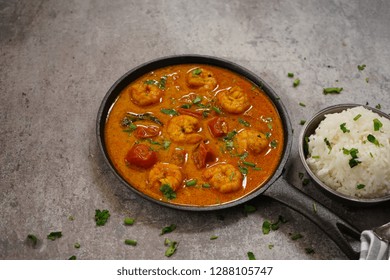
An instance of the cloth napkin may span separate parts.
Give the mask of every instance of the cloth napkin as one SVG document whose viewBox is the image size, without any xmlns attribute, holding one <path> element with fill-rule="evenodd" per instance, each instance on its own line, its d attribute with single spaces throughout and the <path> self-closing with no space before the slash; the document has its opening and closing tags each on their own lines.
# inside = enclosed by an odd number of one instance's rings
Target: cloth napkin
<svg viewBox="0 0 390 280">
<path fill-rule="evenodd" d="M 361 233 L 361 236 L 360 260 L 390 260 L 390 247 L 388 242 L 382 241 L 374 234 L 372 230 L 366 230 Z"/>
</svg>

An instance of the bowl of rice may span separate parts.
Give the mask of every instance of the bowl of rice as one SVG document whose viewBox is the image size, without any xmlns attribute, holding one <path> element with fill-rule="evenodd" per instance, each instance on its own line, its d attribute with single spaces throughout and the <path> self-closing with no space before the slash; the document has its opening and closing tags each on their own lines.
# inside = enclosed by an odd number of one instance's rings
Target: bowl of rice
<svg viewBox="0 0 390 280">
<path fill-rule="evenodd" d="M 390 119 L 388 115 L 377 109 L 362 105 L 354 104 L 342 104 L 329 107 L 319 112 L 309 121 L 305 123 L 299 138 L 299 153 L 304 166 L 309 175 L 316 184 L 328 194 L 351 204 L 368 205 L 378 204 L 390 200 Z"/>
</svg>

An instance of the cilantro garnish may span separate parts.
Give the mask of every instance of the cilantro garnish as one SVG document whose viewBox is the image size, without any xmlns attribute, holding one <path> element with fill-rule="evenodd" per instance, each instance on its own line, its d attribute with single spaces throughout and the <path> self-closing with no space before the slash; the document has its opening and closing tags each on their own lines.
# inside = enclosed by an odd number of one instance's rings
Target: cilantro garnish
<svg viewBox="0 0 390 280">
<path fill-rule="evenodd" d="M 379 131 L 380 129 L 383 125 L 376 117 L 373 121 L 374 125 L 374 131 Z"/>
<path fill-rule="evenodd" d="M 127 245 L 136 246 L 137 245 L 137 241 L 135 240 L 127 239 L 123 242 Z"/>
<path fill-rule="evenodd" d="M 324 87 L 323 92 L 325 95 L 330 94 L 337 94 L 342 93 L 340 92 L 344 89 L 343 88 L 337 87 L 328 87 L 330 88 L 325 88 Z"/>
<path fill-rule="evenodd" d="M 364 64 L 360 65 L 357 66 L 357 67 L 359 71 L 363 71 L 365 69 L 366 65 Z"/>
<path fill-rule="evenodd" d="M 96 209 L 95 212 L 95 217 L 96 225 L 98 226 L 102 226 L 106 223 L 110 216 L 109 210 L 106 210 L 106 209 L 102 211 L 98 209 Z"/>
<path fill-rule="evenodd" d="M 293 83 L 293 87 L 297 87 L 300 83 L 300 79 L 295 79 Z"/>
<path fill-rule="evenodd" d="M 160 110 L 161 113 L 173 116 L 177 116 L 178 114 L 178 113 L 175 109 L 171 109 L 163 108 Z"/>
<path fill-rule="evenodd" d="M 27 238 L 31 243 L 33 246 L 36 246 L 38 242 L 38 238 L 34 235 L 32 234 L 28 234 Z"/>
<path fill-rule="evenodd" d="M 358 189 L 362 189 L 366 186 L 363 184 L 359 184 L 355 187 Z"/>
<path fill-rule="evenodd" d="M 198 69 L 194 69 L 192 72 L 193 76 L 196 76 L 201 74 L 202 73 L 202 69 L 200 68 L 196 68 Z"/>
<path fill-rule="evenodd" d="M 124 219 L 124 224 L 127 225 L 133 225 L 135 221 L 135 219 L 134 218 L 126 217 Z"/>
<path fill-rule="evenodd" d="M 163 184 L 160 188 L 160 190 L 163 194 L 164 197 L 169 200 L 174 199 L 176 198 L 176 194 L 174 190 L 173 190 L 169 184 Z"/>
<path fill-rule="evenodd" d="M 62 232 L 58 231 L 60 232 L 51 232 L 48 236 L 47 234 L 47 239 L 49 239 L 53 241 L 57 239 L 57 238 L 61 238 L 62 236 Z"/>
<path fill-rule="evenodd" d="M 290 238 L 293 240 L 297 240 L 304 237 L 303 236 L 303 235 L 299 233 L 295 233 L 293 234 L 292 234 Z"/>
<path fill-rule="evenodd" d="M 253 252 L 247 252 L 248 260 L 256 260 L 255 256 Z"/>
<path fill-rule="evenodd" d="M 378 140 L 371 134 L 370 133 L 367 137 L 367 140 L 372 143 L 376 145 L 377 146 L 379 146 L 380 145 Z"/>
<path fill-rule="evenodd" d="M 172 224 L 163 228 L 162 229 L 161 234 L 159 235 L 164 235 L 164 234 L 172 232 L 176 229 L 176 225 L 174 224 Z"/>
<path fill-rule="evenodd" d="M 350 150 L 343 148 L 343 153 L 346 155 L 350 155 L 351 157 L 351 159 L 349 161 L 350 168 L 352 168 L 356 166 L 362 162 L 357 159 L 358 157 L 357 155 L 359 151 L 355 148 L 351 148 Z"/>
<path fill-rule="evenodd" d="M 350 130 L 346 128 L 346 123 L 342 123 L 340 126 L 340 128 L 343 132 L 344 133 L 350 132 Z"/>
<path fill-rule="evenodd" d="M 172 256 L 175 252 L 177 248 L 178 243 L 175 241 L 170 241 L 169 239 L 165 239 L 164 244 L 168 247 L 165 252 L 165 256 L 168 257 Z"/>
<path fill-rule="evenodd" d="M 246 127 L 249 127 L 250 125 L 248 122 L 243 119 L 239 118 L 238 121 L 238 122 Z"/>
</svg>

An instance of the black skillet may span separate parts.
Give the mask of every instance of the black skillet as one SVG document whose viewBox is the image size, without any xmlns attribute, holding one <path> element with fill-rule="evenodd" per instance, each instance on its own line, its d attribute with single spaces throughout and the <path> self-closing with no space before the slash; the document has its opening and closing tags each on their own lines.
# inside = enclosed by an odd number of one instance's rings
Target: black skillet
<svg viewBox="0 0 390 280">
<path fill-rule="evenodd" d="M 97 135 L 98 143 L 106 161 L 110 168 L 120 181 L 130 189 L 145 198 L 154 202 L 165 206 L 182 210 L 199 211 L 208 211 L 226 208 L 241 204 L 261 194 L 272 198 L 284 204 L 302 214 L 312 221 L 330 237 L 350 259 L 357 259 L 360 253 L 355 250 L 347 239 L 346 235 L 357 241 L 360 239 L 360 231 L 356 229 L 348 223 L 340 218 L 321 204 L 288 183 L 284 177 L 284 169 L 289 157 L 292 144 L 292 130 L 290 120 L 286 110 L 279 98 L 269 85 L 268 85 L 258 76 L 244 68 L 236 64 L 226 60 L 209 56 L 189 55 L 178 55 L 157 59 L 141 65 L 131 70 L 122 76 L 109 90 L 102 101 L 97 118 Z M 206 64 L 221 67 L 237 73 L 245 77 L 256 85 L 262 88 L 275 105 L 283 122 L 285 137 L 284 150 L 278 167 L 273 175 L 262 187 L 246 196 L 233 201 L 218 205 L 200 207 L 196 206 L 179 205 L 154 199 L 142 193 L 125 181 L 114 167 L 108 155 L 105 143 L 104 134 L 105 123 L 111 108 L 121 91 L 130 83 L 145 74 L 156 69 L 177 64 Z M 317 211 L 313 211 L 313 204 L 315 203 Z"/>
</svg>

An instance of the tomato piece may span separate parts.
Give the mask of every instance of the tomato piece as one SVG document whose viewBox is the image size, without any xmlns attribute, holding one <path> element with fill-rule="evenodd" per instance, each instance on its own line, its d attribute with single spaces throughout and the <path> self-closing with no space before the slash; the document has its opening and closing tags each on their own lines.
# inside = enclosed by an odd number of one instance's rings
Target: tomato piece
<svg viewBox="0 0 390 280">
<path fill-rule="evenodd" d="M 228 132 L 228 124 L 225 119 L 226 118 L 219 117 L 215 117 L 208 122 L 208 126 L 211 133 L 214 137 L 220 137 L 225 136 Z"/>
<path fill-rule="evenodd" d="M 144 144 L 135 144 L 129 151 L 126 156 L 125 159 L 126 162 L 132 165 L 143 168 L 148 168 L 154 165 L 157 161 L 157 154 L 156 152 L 151 150 L 150 147 Z"/>
<path fill-rule="evenodd" d="M 137 127 L 133 133 L 136 138 L 141 139 L 154 137 L 158 135 L 159 135 L 160 131 L 159 127 L 155 126 L 137 126 Z"/>
<path fill-rule="evenodd" d="M 187 156 L 187 152 L 185 150 L 181 149 L 174 149 L 172 153 L 171 154 L 171 162 L 175 164 L 175 165 L 182 166 L 186 162 Z"/>
<path fill-rule="evenodd" d="M 199 169 L 204 168 L 206 165 L 206 163 L 211 161 L 214 159 L 214 155 L 207 145 L 202 142 L 194 149 L 192 156 L 193 162 L 194 160 L 195 166 Z"/>
<path fill-rule="evenodd" d="M 201 118 L 202 116 L 202 112 L 200 111 L 195 111 L 188 109 L 182 108 L 178 108 L 177 111 L 181 114 L 192 116 L 197 118 Z"/>
</svg>

